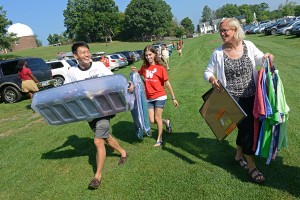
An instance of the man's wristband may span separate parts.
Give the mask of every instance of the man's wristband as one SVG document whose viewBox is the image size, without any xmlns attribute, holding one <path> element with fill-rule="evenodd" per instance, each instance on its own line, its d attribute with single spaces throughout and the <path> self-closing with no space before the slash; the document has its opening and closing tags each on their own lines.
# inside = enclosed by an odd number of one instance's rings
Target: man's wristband
<svg viewBox="0 0 300 200">
<path fill-rule="evenodd" d="M 172 100 L 176 100 L 175 96 L 174 98 L 173 96 Z"/>
</svg>

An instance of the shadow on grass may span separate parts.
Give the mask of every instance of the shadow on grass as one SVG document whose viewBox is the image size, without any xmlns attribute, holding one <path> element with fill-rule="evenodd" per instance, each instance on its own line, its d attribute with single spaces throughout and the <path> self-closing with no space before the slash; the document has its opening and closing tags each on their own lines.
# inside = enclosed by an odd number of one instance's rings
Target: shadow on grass
<svg viewBox="0 0 300 200">
<path fill-rule="evenodd" d="M 60 159 L 76 157 L 83 156 L 89 156 L 89 164 L 93 167 L 93 171 L 96 172 L 96 162 L 95 158 L 96 154 L 96 149 L 92 138 L 80 138 L 76 135 L 70 135 L 67 139 L 62 145 L 45 153 L 42 154 L 41 159 Z M 134 126 L 133 123 L 127 122 L 119 122 L 113 126 L 112 134 L 115 138 L 114 132 L 118 135 L 115 137 L 132 144 L 140 141 L 135 134 Z M 106 145 L 106 156 L 119 156 L 119 154 L 115 154 L 113 149 Z M 74 149 L 70 149 L 71 146 Z"/>
<path fill-rule="evenodd" d="M 112 126 L 112 135 L 116 137 L 117 139 L 121 140 L 130 144 L 133 144 L 141 142 L 143 140 L 141 140 L 137 137 L 133 122 L 124 121 L 120 121 Z M 113 118 L 112 120 L 114 120 Z"/>
<path fill-rule="evenodd" d="M 221 168 L 225 170 L 243 182 L 250 182 L 250 178 L 246 171 L 241 169 L 234 160 L 235 150 L 226 140 L 220 142 L 216 139 L 201 137 L 201 134 L 193 132 L 183 132 L 181 133 L 164 134 L 164 141 L 174 147 L 181 149 L 199 159 Z M 300 168 L 298 167 L 285 165 L 281 157 L 277 157 L 275 161 L 272 161 L 270 165 L 265 164 L 265 159 L 256 157 L 256 163 L 259 170 L 263 173 L 267 180 L 264 184 L 265 187 L 269 187 L 285 191 L 298 198 L 300 195 L 299 184 L 300 186 Z M 83 156 L 89 156 L 89 162 L 95 173 L 96 167 L 95 155 L 96 151 L 93 143 L 93 139 L 89 138 L 80 138 L 75 135 L 71 135 L 62 145 L 46 153 L 42 154 L 42 159 L 59 159 Z M 133 123 L 124 121 L 125 122 L 119 122 L 113 125 L 113 135 L 118 139 L 132 144 L 140 141 L 135 134 L 135 132 Z M 194 164 L 200 162 L 196 159 L 194 160 L 184 155 L 168 145 L 163 145 L 161 149 L 167 151 L 186 162 L 189 164 Z M 112 149 L 108 147 L 107 150 L 107 156 L 120 156 L 115 154 L 114 154 Z M 71 145 L 74 149 L 69 149 Z"/>
<path fill-rule="evenodd" d="M 198 158 L 213 165 L 217 166 L 225 170 L 237 178 L 244 182 L 249 182 L 251 181 L 250 177 L 247 172 L 239 167 L 234 160 L 235 148 L 229 145 L 228 141 L 225 140 L 221 142 L 216 139 L 199 137 L 199 133 L 189 132 L 182 133 L 174 133 L 170 135 L 165 134 L 165 141 L 173 146 L 193 155 Z M 265 164 L 266 160 L 267 159 L 256 157 L 256 163 L 258 168 L 264 175 L 266 179 L 264 186 L 274 188 L 285 191 L 289 193 L 294 196 L 299 198 L 300 194 L 299 185 L 300 187 L 300 168 L 298 167 L 285 165 L 282 158 L 278 157 L 268 165 Z M 193 161 L 185 156 L 177 152 L 173 149 L 163 145 L 162 149 L 167 151 L 175 155 L 190 164 L 196 163 L 196 160 Z"/>
<path fill-rule="evenodd" d="M 62 145 L 45 153 L 42 154 L 41 159 L 60 159 L 76 157 L 83 156 L 88 156 L 89 158 L 89 163 L 92 167 L 94 172 L 96 172 L 96 162 L 95 158 L 96 154 L 96 149 L 94 145 L 94 142 L 92 138 L 80 138 L 76 135 L 72 135 L 67 138 L 67 139 Z M 106 146 L 106 150 L 107 156 L 119 156 L 119 154 L 115 154 L 114 151 L 110 147 Z M 74 149 L 70 149 L 71 146 Z"/>
</svg>

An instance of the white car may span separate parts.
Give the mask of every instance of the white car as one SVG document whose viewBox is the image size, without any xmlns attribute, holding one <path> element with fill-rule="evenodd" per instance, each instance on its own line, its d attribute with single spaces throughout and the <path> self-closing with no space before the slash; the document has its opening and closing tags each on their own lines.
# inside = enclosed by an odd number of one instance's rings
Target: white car
<svg viewBox="0 0 300 200">
<path fill-rule="evenodd" d="M 121 67 L 125 67 L 129 64 L 128 63 L 126 56 L 120 53 L 115 55 L 119 56 L 120 59 L 119 63 L 120 67 L 119 65 L 120 69 Z"/>
<path fill-rule="evenodd" d="M 114 70 L 118 70 L 119 68 L 124 66 L 124 60 L 121 60 L 121 56 L 120 56 L 117 54 L 110 54 L 105 56 L 107 57 L 109 61 L 109 65 L 112 71 Z"/>
<path fill-rule="evenodd" d="M 157 44 L 154 44 L 153 46 L 156 50 L 159 57 L 161 57 L 161 53 L 162 49 L 161 45 Z"/>
<path fill-rule="evenodd" d="M 53 79 L 55 79 L 55 81 L 54 86 L 56 87 L 62 85 L 63 85 L 64 82 L 66 78 L 68 71 L 69 68 L 76 65 L 72 60 L 68 59 L 66 60 L 60 60 L 46 61 L 47 65 L 50 67 L 52 74 Z"/>
</svg>

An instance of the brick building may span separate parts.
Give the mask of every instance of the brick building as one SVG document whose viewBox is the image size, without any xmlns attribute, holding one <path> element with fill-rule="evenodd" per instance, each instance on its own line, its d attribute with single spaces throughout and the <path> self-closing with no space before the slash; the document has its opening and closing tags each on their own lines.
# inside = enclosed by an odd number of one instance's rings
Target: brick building
<svg viewBox="0 0 300 200">
<path fill-rule="evenodd" d="M 15 23 L 17 24 L 14 24 L 9 27 L 7 32 L 9 33 L 13 33 L 17 34 L 16 36 L 19 40 L 13 45 L 12 46 L 12 51 L 22 50 L 23 49 L 36 48 L 37 46 L 36 40 L 34 34 L 32 30 L 29 26 L 19 23 Z"/>
</svg>

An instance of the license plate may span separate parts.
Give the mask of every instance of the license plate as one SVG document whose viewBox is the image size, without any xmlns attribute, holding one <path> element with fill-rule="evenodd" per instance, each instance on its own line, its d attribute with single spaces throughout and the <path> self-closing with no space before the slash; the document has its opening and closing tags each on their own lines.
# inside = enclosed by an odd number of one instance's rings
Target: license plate
<svg viewBox="0 0 300 200">
<path fill-rule="evenodd" d="M 40 82 L 42 87 L 50 85 L 49 84 L 49 82 L 47 81 L 42 81 L 44 82 Z"/>
</svg>

